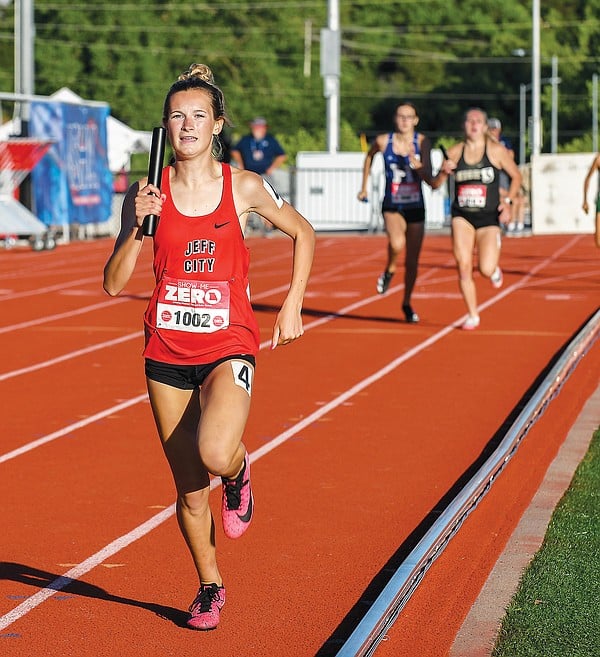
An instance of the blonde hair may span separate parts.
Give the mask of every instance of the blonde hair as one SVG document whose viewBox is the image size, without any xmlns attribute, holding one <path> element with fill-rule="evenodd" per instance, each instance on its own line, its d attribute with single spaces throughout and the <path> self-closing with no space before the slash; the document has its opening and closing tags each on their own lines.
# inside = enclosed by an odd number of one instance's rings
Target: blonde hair
<svg viewBox="0 0 600 657">
<path fill-rule="evenodd" d="M 203 64 L 191 63 L 187 70 L 180 74 L 177 79 L 179 81 L 187 80 L 191 78 L 198 78 L 214 86 L 215 84 L 214 76 L 211 69 L 207 65 Z"/>
<path fill-rule="evenodd" d="M 163 121 L 166 121 L 170 112 L 170 105 L 171 97 L 176 93 L 193 89 L 201 89 L 207 92 L 211 99 L 211 104 L 215 120 L 222 119 L 226 125 L 230 126 L 231 122 L 226 114 L 224 96 L 220 88 L 216 86 L 213 73 L 209 66 L 204 64 L 192 63 L 185 71 L 180 74 L 169 90 L 165 99 L 163 110 Z M 220 135 L 213 135 L 212 156 L 219 160 L 223 155 L 225 148 Z"/>
</svg>

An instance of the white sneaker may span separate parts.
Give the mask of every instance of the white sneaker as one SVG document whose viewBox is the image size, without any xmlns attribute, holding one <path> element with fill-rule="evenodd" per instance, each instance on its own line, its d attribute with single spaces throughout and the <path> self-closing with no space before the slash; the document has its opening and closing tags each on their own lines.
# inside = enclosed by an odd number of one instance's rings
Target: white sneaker
<svg viewBox="0 0 600 657">
<path fill-rule="evenodd" d="M 381 274 L 378 279 L 376 289 L 379 294 L 384 294 L 388 289 L 393 276 L 395 272 L 390 272 L 386 270 L 386 271 Z"/>
<path fill-rule="evenodd" d="M 480 322 L 480 316 L 473 316 L 469 315 L 465 322 L 462 324 L 461 328 L 464 330 L 474 330 L 479 326 Z"/>
<path fill-rule="evenodd" d="M 501 269 L 498 265 L 490 278 L 492 284 L 494 288 L 500 288 L 503 283 L 503 274 Z"/>
</svg>

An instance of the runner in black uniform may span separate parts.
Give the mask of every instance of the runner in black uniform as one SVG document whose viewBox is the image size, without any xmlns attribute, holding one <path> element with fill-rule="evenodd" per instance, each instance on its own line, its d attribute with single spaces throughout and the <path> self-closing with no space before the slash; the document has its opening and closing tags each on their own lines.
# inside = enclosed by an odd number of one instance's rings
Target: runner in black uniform
<svg viewBox="0 0 600 657">
<path fill-rule="evenodd" d="M 454 170 L 455 182 L 455 194 L 451 209 L 453 217 L 464 217 L 476 230 L 488 226 L 500 226 L 498 206 L 500 200 L 499 183 L 501 170 L 493 166 L 488 157 L 486 149 L 481 160 L 474 164 L 468 164 L 464 158 L 464 143 L 460 158 Z"/>
<path fill-rule="evenodd" d="M 480 322 L 477 305 L 476 291 L 473 275 L 473 253 L 476 246 L 478 254 L 478 267 L 481 274 L 490 279 L 495 288 L 500 288 L 503 278 L 499 263 L 501 239 L 500 223 L 505 224 L 511 220 L 511 204 L 521 186 L 521 174 L 509 151 L 501 144 L 487 136 L 487 116 L 483 110 L 476 108 L 467 111 L 464 122 L 465 140 L 448 149 L 448 155 L 437 178 L 442 180 L 451 174 L 455 176 L 455 194 L 452 206 L 452 230 L 453 250 L 459 274 L 459 286 L 468 310 L 468 316 L 462 326 L 465 330 L 476 329 Z M 503 169 L 511 180 L 507 196 L 500 198 L 499 185 L 499 174 Z"/>
</svg>

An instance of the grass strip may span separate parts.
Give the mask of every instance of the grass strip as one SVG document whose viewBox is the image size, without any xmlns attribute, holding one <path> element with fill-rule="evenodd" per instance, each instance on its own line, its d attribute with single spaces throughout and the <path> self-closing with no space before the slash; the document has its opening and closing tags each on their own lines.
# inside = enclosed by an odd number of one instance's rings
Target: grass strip
<svg viewBox="0 0 600 657">
<path fill-rule="evenodd" d="M 594 433 L 588 452 L 578 467 L 570 486 L 555 509 L 542 546 L 524 573 L 518 589 L 507 610 L 492 657 L 600 657 L 600 429 Z"/>
</svg>

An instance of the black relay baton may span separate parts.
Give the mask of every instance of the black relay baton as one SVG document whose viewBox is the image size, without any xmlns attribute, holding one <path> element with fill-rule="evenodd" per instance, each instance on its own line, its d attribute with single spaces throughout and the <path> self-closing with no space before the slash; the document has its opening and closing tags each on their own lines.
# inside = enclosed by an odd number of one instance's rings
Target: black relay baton
<svg viewBox="0 0 600 657">
<path fill-rule="evenodd" d="M 148 183 L 160 188 L 165 148 L 165 140 L 166 132 L 164 127 L 155 127 L 153 130 L 149 162 Z M 150 237 L 154 236 L 159 217 L 155 215 L 148 215 L 144 218 L 143 227 L 143 234 Z"/>
<path fill-rule="evenodd" d="M 438 146 L 442 153 L 444 159 L 447 160 L 448 160 L 448 154 L 443 144 L 439 144 Z"/>
</svg>

